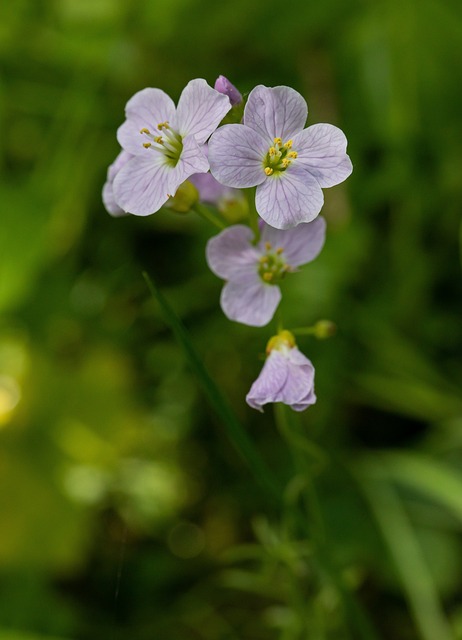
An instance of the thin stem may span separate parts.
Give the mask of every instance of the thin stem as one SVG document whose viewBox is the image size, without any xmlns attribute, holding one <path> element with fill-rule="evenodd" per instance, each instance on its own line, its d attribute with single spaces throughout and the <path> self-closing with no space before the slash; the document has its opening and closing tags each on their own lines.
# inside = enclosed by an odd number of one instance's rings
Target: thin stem
<svg viewBox="0 0 462 640">
<path fill-rule="evenodd" d="M 249 212 L 249 224 L 254 233 L 254 245 L 258 242 L 260 238 L 260 230 L 258 222 L 259 218 L 256 208 L 255 203 L 255 188 L 244 189 L 244 191 L 247 199 Z"/>
<path fill-rule="evenodd" d="M 199 203 L 194 204 L 191 209 L 202 218 L 213 224 L 213 225 L 221 230 L 225 229 L 227 225 L 220 219 L 220 217 L 208 208 L 204 206 Z"/>
</svg>

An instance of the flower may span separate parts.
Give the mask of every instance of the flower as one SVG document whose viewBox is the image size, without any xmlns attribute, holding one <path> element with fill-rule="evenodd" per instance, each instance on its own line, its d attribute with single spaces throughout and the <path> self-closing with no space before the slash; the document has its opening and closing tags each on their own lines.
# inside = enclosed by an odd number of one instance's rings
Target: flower
<svg viewBox="0 0 462 640">
<path fill-rule="evenodd" d="M 122 150 L 116 158 L 114 162 L 109 166 L 107 173 L 107 178 L 102 191 L 102 199 L 105 207 L 109 214 L 115 217 L 125 216 L 127 212 L 122 209 L 115 201 L 113 191 L 113 185 L 114 179 L 119 170 L 133 157 L 130 153 Z"/>
<path fill-rule="evenodd" d="M 253 384 L 246 397 L 247 403 L 253 408 L 263 411 L 262 406 L 268 403 L 281 402 L 290 406 L 294 411 L 302 411 L 317 401 L 314 391 L 314 366 L 297 348 L 294 337 L 289 331 L 285 330 L 272 337 L 268 343 L 266 351 L 268 356 L 260 374 Z"/>
<path fill-rule="evenodd" d="M 234 85 L 224 76 L 220 75 L 215 82 L 214 86 L 215 90 L 223 94 L 227 95 L 230 101 L 232 106 L 239 105 L 242 101 L 242 95 Z"/>
<path fill-rule="evenodd" d="M 113 184 L 114 201 L 122 210 L 138 215 L 148 215 L 157 211 L 187 178 L 194 173 L 208 172 L 209 163 L 202 150 L 203 145 L 232 106 L 228 97 L 214 90 L 202 79 L 196 79 L 189 82 L 181 94 L 177 109 L 169 96 L 160 89 L 147 88 L 135 94 L 128 102 L 126 108 L 126 120 L 118 130 L 118 140 L 124 150 L 133 156 L 116 174 Z"/>
<path fill-rule="evenodd" d="M 253 232 L 249 227 L 242 225 L 230 226 L 218 235 L 209 240 L 206 251 L 208 265 L 215 274 L 227 281 L 221 293 L 221 306 L 227 318 L 252 326 L 262 326 L 267 324 L 272 318 L 281 298 L 281 292 L 278 285 L 288 272 L 294 271 L 297 267 L 315 259 L 321 250 L 325 239 L 325 220 L 320 217 L 310 223 L 302 223 L 295 229 L 281 231 L 261 222 L 261 238 L 257 244 L 253 245 Z"/>
<path fill-rule="evenodd" d="M 316 124 L 304 129 L 308 111 L 304 98 L 290 87 L 281 86 L 270 88 L 260 85 L 251 91 L 244 112 L 243 124 L 231 124 L 223 126 L 213 134 L 209 142 L 209 159 L 212 174 L 224 185 L 239 188 L 256 187 L 256 207 L 259 214 L 268 224 L 279 229 L 286 229 L 314 219 L 319 213 L 323 204 L 322 188 L 334 186 L 347 178 L 353 169 L 346 151 L 347 140 L 342 131 L 333 125 L 325 124 Z"/>
</svg>

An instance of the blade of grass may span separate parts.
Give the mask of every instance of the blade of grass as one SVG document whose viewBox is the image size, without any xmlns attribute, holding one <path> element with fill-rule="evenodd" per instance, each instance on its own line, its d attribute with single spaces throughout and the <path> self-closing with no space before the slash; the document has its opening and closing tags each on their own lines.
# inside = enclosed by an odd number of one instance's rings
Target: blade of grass
<svg viewBox="0 0 462 640">
<path fill-rule="evenodd" d="M 170 327 L 177 341 L 184 351 L 189 363 L 210 403 L 220 418 L 229 439 L 248 466 L 261 486 L 269 493 L 272 498 L 281 499 L 281 491 L 273 476 L 250 439 L 225 398 L 211 377 L 194 347 L 187 331 L 181 320 L 177 315 L 152 279 L 147 273 L 143 271 L 143 276 L 152 295 L 159 304 L 166 322 Z"/>
<path fill-rule="evenodd" d="M 440 604 L 436 588 L 411 522 L 400 498 L 393 486 L 387 479 L 387 469 L 375 455 L 373 459 L 362 464 L 358 476 L 364 494 L 379 527 L 398 575 L 403 585 L 412 616 L 423 640 L 453 640 L 453 636 L 446 618 Z"/>
</svg>

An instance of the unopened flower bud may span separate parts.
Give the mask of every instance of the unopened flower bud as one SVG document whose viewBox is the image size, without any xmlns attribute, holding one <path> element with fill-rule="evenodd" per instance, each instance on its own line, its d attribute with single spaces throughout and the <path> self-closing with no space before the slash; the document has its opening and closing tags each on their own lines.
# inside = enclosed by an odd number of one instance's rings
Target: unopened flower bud
<svg viewBox="0 0 462 640">
<path fill-rule="evenodd" d="M 328 320 L 319 320 L 314 326 L 314 334 L 316 338 L 321 339 L 326 339 L 334 335 L 336 332 L 337 327 L 332 321 Z"/>
<path fill-rule="evenodd" d="M 220 75 L 217 79 L 214 86 L 215 90 L 222 94 L 227 95 L 230 101 L 232 106 L 239 105 L 242 101 L 242 95 L 234 85 L 224 76 Z"/>
<path fill-rule="evenodd" d="M 196 187 L 188 180 L 185 180 L 178 188 L 174 196 L 170 197 L 164 206 L 178 213 L 188 213 L 191 209 L 199 200 L 199 193 Z"/>
</svg>

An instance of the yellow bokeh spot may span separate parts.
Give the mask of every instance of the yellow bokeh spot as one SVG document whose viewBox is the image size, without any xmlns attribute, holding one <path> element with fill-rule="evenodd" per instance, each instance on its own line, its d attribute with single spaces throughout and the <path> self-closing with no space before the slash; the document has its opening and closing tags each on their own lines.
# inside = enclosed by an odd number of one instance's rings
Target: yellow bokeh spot
<svg viewBox="0 0 462 640">
<path fill-rule="evenodd" d="M 11 376 L 0 376 L 0 426 L 6 424 L 9 420 L 13 411 L 19 402 L 21 395 L 20 389 L 16 381 Z"/>
</svg>

